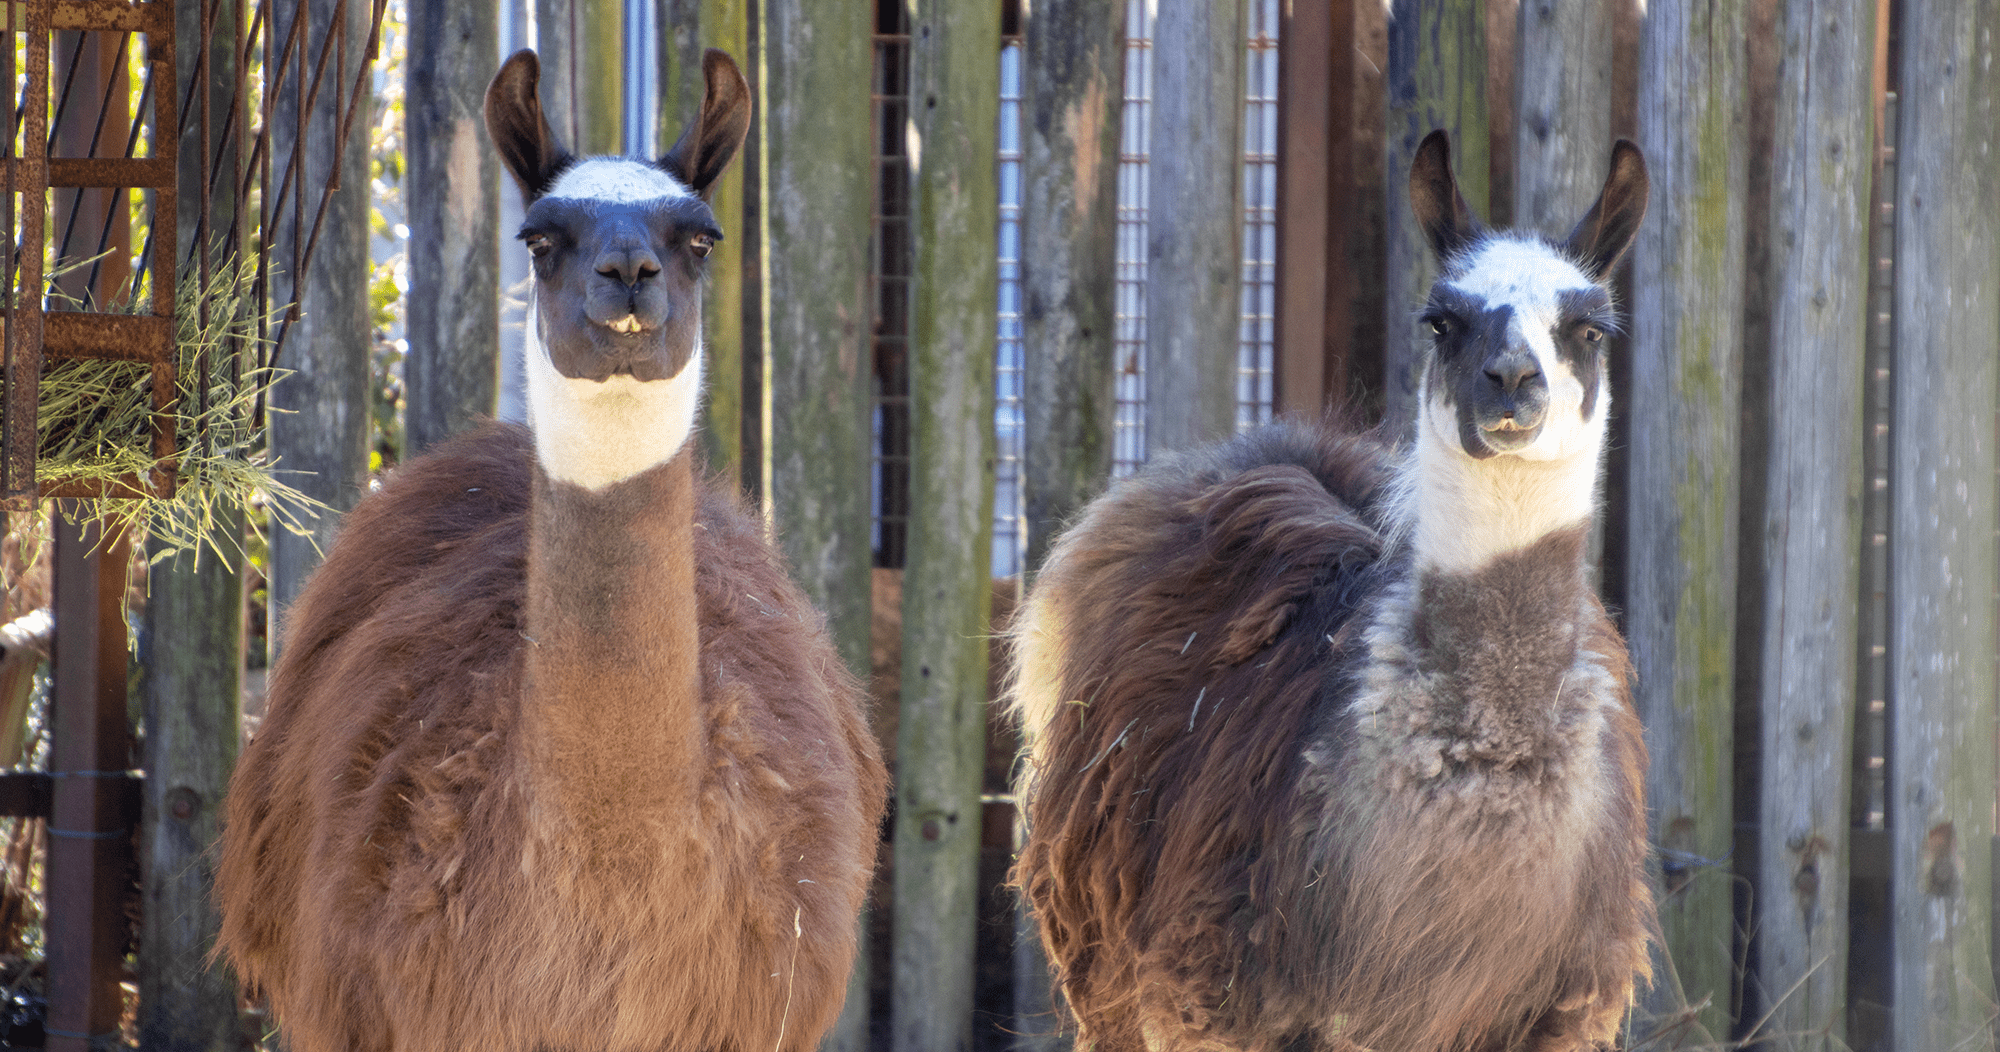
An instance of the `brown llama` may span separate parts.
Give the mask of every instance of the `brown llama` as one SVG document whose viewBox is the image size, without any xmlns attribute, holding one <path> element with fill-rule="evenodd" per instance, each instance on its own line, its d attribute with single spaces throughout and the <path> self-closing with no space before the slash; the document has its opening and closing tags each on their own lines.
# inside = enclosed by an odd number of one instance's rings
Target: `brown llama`
<svg viewBox="0 0 2000 1052">
<path fill-rule="evenodd" d="M 1586 580 L 1584 552 L 1606 428 L 1605 337 L 1617 324 L 1607 280 L 1643 218 L 1648 181 L 1638 149 L 1621 141 L 1599 199 L 1565 243 L 1482 229 L 1458 195 L 1443 133 L 1433 133 L 1415 157 L 1410 198 L 1442 271 L 1421 317 L 1430 337 L 1415 444 L 1405 452 L 1376 437 L 1287 422 L 1206 450 L 1165 458 L 1101 496 L 1058 542 L 1015 623 L 1020 666 L 1010 700 L 1029 742 L 1021 787 L 1030 832 L 1016 868 L 1085 1044 L 1096 1049 L 1430 1052 L 1599 1049 L 1611 1045 L 1647 963 L 1654 911 L 1645 871 L 1644 746 L 1629 696 L 1627 651 Z"/>
<path fill-rule="evenodd" d="M 289 616 L 266 722 L 245 753 L 230 790 L 217 891 L 224 917 L 220 946 L 250 988 L 268 999 L 293 1052 L 809 1051 L 839 1013 L 855 945 L 856 915 L 872 869 L 886 782 L 858 686 L 840 664 L 819 615 L 789 579 L 755 515 L 695 472 L 690 435 L 702 372 L 700 285 L 705 257 L 721 234 L 704 196 L 741 144 L 749 122 L 747 85 L 726 54 L 708 51 L 700 116 L 660 161 L 570 157 L 551 133 L 537 100 L 538 61 L 525 51 L 505 63 L 486 95 L 486 125 L 529 204 L 520 237 L 535 259 L 527 354 L 532 429 L 493 424 L 402 467 L 348 516 L 339 541 Z"/>
</svg>

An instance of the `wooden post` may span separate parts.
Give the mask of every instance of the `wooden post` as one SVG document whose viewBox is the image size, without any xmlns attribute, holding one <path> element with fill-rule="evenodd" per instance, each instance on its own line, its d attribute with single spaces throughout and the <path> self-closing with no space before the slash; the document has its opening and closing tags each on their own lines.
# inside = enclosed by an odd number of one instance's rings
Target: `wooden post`
<svg viewBox="0 0 2000 1052">
<path fill-rule="evenodd" d="M 233 1052 L 240 1047 L 236 983 L 227 966 L 209 960 L 220 919 L 211 899 L 215 842 L 220 833 L 221 807 L 237 755 L 241 731 L 241 686 L 244 652 L 242 575 L 207 551 L 198 560 L 187 552 L 156 565 L 147 610 L 145 757 L 142 894 L 144 929 L 140 944 L 140 1043 L 145 1049 Z M 222 529 L 242 530 L 241 514 L 231 510 L 222 516 Z"/>
<path fill-rule="evenodd" d="M 1025 446 L 1023 488 L 1027 535 L 1027 567 L 1038 567 L 1061 526 L 1105 487 L 1111 473 L 1115 411 L 1114 368 L 1117 175 L 1124 78 L 1124 4 L 1118 0 L 1048 0 L 1027 10 L 1024 24 L 1022 250 Z M 1013 1025 L 1017 1047 L 1050 1050 L 1060 1047 L 1060 1021 L 1051 999 L 1053 981 L 1032 912 L 1024 901 L 1017 908 Z"/>
<path fill-rule="evenodd" d="M 1385 426 L 1401 439 L 1414 428 L 1418 375 L 1413 313 L 1427 295 L 1437 269 L 1409 210 L 1408 177 L 1417 146 L 1430 131 L 1443 127 L 1450 136 L 1452 166 L 1462 195 L 1474 213 L 1483 219 L 1489 214 L 1490 142 L 1486 103 L 1487 69 L 1483 0 L 1413 0 L 1392 13 L 1387 29 L 1386 283 Z"/>
<path fill-rule="evenodd" d="M 141 879 L 144 924 L 139 951 L 139 1027 L 141 1048 L 177 1052 L 234 1052 L 241 1045 L 235 979 L 224 965 L 208 963 L 220 921 L 211 897 L 213 854 L 222 803 L 239 748 L 243 663 L 243 578 L 238 567 L 205 553 L 153 563 L 146 611 L 144 701 L 145 723 Z M 206 133 L 197 112 L 184 121 L 178 152 L 178 198 L 185 210 L 176 257 L 185 265 L 199 235 L 208 258 L 195 263 L 195 274 L 215 274 L 242 250 L 242 237 L 221 241 L 234 222 L 236 197 L 243 178 L 242 121 L 235 122 L 224 141 L 224 121 L 241 73 L 236 56 L 243 30 L 241 6 L 229 0 L 176 0 L 176 66 L 184 99 L 194 71 L 206 63 L 207 93 L 192 103 L 207 110 Z M 240 509 L 219 507 L 216 532 L 239 544 L 245 529 Z M 198 232 L 193 216 L 213 177 L 216 193 L 207 198 L 207 228 Z"/>
<path fill-rule="evenodd" d="M 1844 1048 L 1850 840 L 1849 789 L 1855 691 L 1861 484 L 1861 390 L 1866 326 L 1875 0 L 1793 0 L 1784 6 L 1770 199 L 1770 379 L 1768 480 L 1763 527 L 1761 842 L 1757 880 L 1758 979 L 1772 1012 L 1767 1028 L 1786 1048 Z"/>
<path fill-rule="evenodd" d="M 741 460 L 744 482 L 767 496 L 779 543 L 795 576 L 827 617 L 844 663 L 865 682 L 870 668 L 870 375 L 866 286 L 871 223 L 870 87 L 873 55 L 869 4 L 804 0 L 771 0 L 762 9 L 755 153 L 764 165 L 744 168 L 763 210 L 756 254 L 764 261 L 756 304 L 763 341 L 747 350 L 741 371 L 754 368 L 767 382 L 768 399 L 741 411 L 766 423 L 765 457 Z M 868 929 L 864 919 L 846 1008 L 828 1046 L 856 1050 L 868 1047 Z"/>
<path fill-rule="evenodd" d="M 746 149 L 711 191 L 710 204 L 725 235 L 719 253 L 711 259 L 703 304 L 704 352 L 708 377 L 698 434 L 710 469 L 735 482 L 742 477 L 744 404 L 743 371 L 746 352 L 744 317 L 744 269 L 758 257 L 747 251 L 754 237 L 744 221 L 746 176 L 754 170 L 756 152 Z M 757 92 L 757 73 L 748 38 L 748 11 L 751 0 L 656 0 L 663 71 L 659 81 L 657 141 L 663 153 L 697 114 L 703 91 L 701 56 L 707 47 L 721 48 L 737 60 Z M 760 108 L 752 120 L 765 120 Z"/>
<path fill-rule="evenodd" d="M 483 95 L 498 66 L 496 9 L 492 5 L 451 0 L 410 0 L 405 106 L 410 283 L 405 322 L 407 340 L 406 455 L 414 455 L 495 413 L 498 380 L 499 288 L 498 231 L 499 167 L 483 126 Z"/>
<path fill-rule="evenodd" d="M 1601 188 L 1611 143 L 1612 12 L 1603 0 L 1526 0 L 1520 4 L 1514 50 L 1514 162 L 1512 224 L 1562 236 L 1582 216 Z"/>
<path fill-rule="evenodd" d="M 1990 956 L 1995 714 L 1995 456 L 1996 334 L 2000 334 L 2000 103 L 2000 1 L 1969 0 L 1951 5 L 1909 4 L 1901 12 L 1892 448 L 1890 556 L 1890 731 L 1889 792 L 1895 958 L 1894 1027 L 1899 1049 L 1992 1049 L 1995 988 Z"/>
<path fill-rule="evenodd" d="M 1242 252 L 1242 179 L 1245 18 L 1243 0 L 1189 0 L 1159 6 L 1154 29 L 1147 242 L 1146 437 L 1149 455 L 1191 447 L 1228 436 L 1234 430 Z"/>
<path fill-rule="evenodd" d="M 1329 335 L 1330 265 L 1334 260 L 1336 223 L 1332 219 L 1336 171 L 1345 171 L 1333 156 L 1337 145 L 1343 147 L 1347 120 L 1335 120 L 1336 102 L 1346 102 L 1351 92 L 1335 78 L 1352 67 L 1343 64 L 1353 49 L 1351 10 L 1331 2 L 1284 5 L 1279 39 L 1278 236 L 1275 391 L 1278 411 L 1317 415 L 1329 397 L 1345 395 L 1345 369 L 1331 369 Z M 1336 21 L 1345 18 L 1345 33 L 1336 31 Z M 1336 54 L 1336 39 L 1344 46 Z"/>
<path fill-rule="evenodd" d="M 334 163 L 342 115 L 335 102 L 344 102 L 365 56 L 372 5 L 351 0 L 307 0 L 297 15 L 308 20 L 284 91 L 274 107 L 274 180 L 292 163 L 300 118 L 308 122 L 301 151 L 304 169 L 294 174 L 292 193 L 273 233 L 273 272 L 281 275 L 279 301 L 296 300 L 299 314 L 289 325 L 276 365 L 292 372 L 271 391 L 270 448 L 298 489 L 341 513 L 354 506 L 365 488 L 368 470 L 370 358 L 372 342 L 369 297 L 369 160 L 367 146 L 372 104 L 364 78 L 349 139 L 339 152 L 338 188 L 331 193 L 308 273 L 300 283 L 297 269 L 313 229 L 315 211 Z M 338 531 L 339 514 L 321 514 L 306 538 L 278 529 L 271 534 L 270 608 L 275 622 L 270 638 L 273 663 L 282 645 L 282 620 Z M 323 81 L 311 111 L 301 118 L 300 81 L 309 83 L 322 39 L 333 31 L 333 15 L 344 8 L 346 44 L 334 48 Z"/>
<path fill-rule="evenodd" d="M 911 29 L 911 139 L 914 266 L 910 344 L 911 508 L 903 597 L 902 695 L 897 750 L 891 1048 L 899 1052 L 948 1052 L 970 1049 L 986 701 L 993 495 L 996 259 L 999 12 L 987 0 L 907 0 Z"/>
<path fill-rule="evenodd" d="M 1730 868 L 1732 840 L 1732 685 L 1737 566 L 1738 470 L 1744 269 L 1743 206 L 1745 180 L 1743 0 L 1716 0 L 1689 6 L 1656 4 L 1649 8 L 1641 46 L 1639 138 L 1651 174 L 1651 209 L 1637 240 L 1632 298 L 1632 371 L 1628 636 L 1637 674 L 1635 697 L 1654 753 L 1646 787 L 1665 875 L 1660 917 L 1672 965 L 1690 1003 L 1711 999 L 1700 1020 L 1713 1034 L 1726 1035 L 1734 976 Z M 1654 987 L 1654 1005 L 1665 1005 L 1675 989 L 1668 971 Z"/>
<path fill-rule="evenodd" d="M 127 661 L 123 601 L 131 548 L 126 537 L 104 537 L 97 528 L 70 525 L 58 510 L 55 531 L 55 634 L 50 771 L 53 781 L 46 874 L 47 1047 L 55 1052 L 84 1052 L 115 1043 L 123 1009 L 121 961 L 127 944 L 132 824 L 137 816 L 128 770 L 133 762 L 126 698 Z"/>
<path fill-rule="evenodd" d="M 548 120 L 558 139 L 575 154 L 623 154 L 623 107 L 624 15 L 623 0 L 533 0 L 536 6 L 537 52 L 542 65 L 541 100 Z"/>
<path fill-rule="evenodd" d="M 1124 4 L 1121 0 L 1044 0 L 1029 10 L 1024 24 L 1022 249 L 1025 451 L 1024 502 L 1027 512 L 1027 566 L 1038 566 L 1058 528 L 1106 485 L 1112 460 L 1115 265 L 1118 154 L 1124 66 L 1123 40 Z"/>
</svg>

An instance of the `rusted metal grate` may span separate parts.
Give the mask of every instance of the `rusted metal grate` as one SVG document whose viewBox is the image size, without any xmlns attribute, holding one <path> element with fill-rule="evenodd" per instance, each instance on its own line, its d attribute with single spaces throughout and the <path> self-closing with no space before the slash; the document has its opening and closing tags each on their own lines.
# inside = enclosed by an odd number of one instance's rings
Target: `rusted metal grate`
<svg viewBox="0 0 2000 1052">
<path fill-rule="evenodd" d="M 176 75 L 176 6 L 167 0 L 13 0 L 11 31 L 23 37 L 25 68 L 16 68 L 16 47 L 0 48 L 0 81 L 15 122 L 4 148 L 8 200 L 0 210 L 0 237 L 13 248 L 6 261 L 6 300 L 1 302 L 6 388 L 0 411 L 0 500 L 17 510 L 51 497 L 165 497 L 175 489 L 175 395 L 185 385 L 199 402 L 192 416 L 206 418 L 208 389 L 180 378 L 174 309 L 183 279 L 206 305 L 219 272 L 232 258 L 253 257 L 256 282 L 245 309 L 255 312 L 257 338 L 225 344 L 230 363 L 193 362 L 195 376 L 220 363 L 241 379 L 244 369 L 273 361 L 300 309 L 293 302 L 274 320 L 273 250 L 292 290 L 311 268 L 343 150 L 361 108 L 368 65 L 345 84 L 340 76 L 350 46 L 374 55 L 387 0 L 374 0 L 368 40 L 349 41 L 345 7 L 365 0 L 337 0 L 331 18 L 315 18 L 306 0 L 203 0 L 198 27 L 202 40 L 233 39 L 229 67 L 212 76 L 209 47 L 197 47 L 189 77 Z M 135 362 L 151 371 L 151 450 L 162 466 L 146 476 L 42 487 L 37 479 L 37 409 L 45 363 L 67 358 Z M 330 165 L 310 164 L 305 146 L 312 112 L 330 99 L 337 127 Z M 194 228 L 184 232 L 177 186 L 185 177 L 205 191 L 188 203 Z M 195 165 L 182 176 L 181 147 L 198 143 Z M 130 251 L 132 230 L 144 229 L 143 248 Z M 262 402 L 243 410 L 261 426 Z M 291 139 L 282 158 L 273 131 Z M 138 84 L 125 80 L 127 65 L 135 65 Z"/>
<path fill-rule="evenodd" d="M 136 155 L 150 115 L 151 145 L 163 140 L 158 130 L 178 128 L 175 92 L 153 86 L 175 83 L 172 6 L 162 0 L 137 4 L 67 0 L 29 0 L 9 7 L 20 19 L 8 29 L 25 36 L 25 89 L 16 106 L 15 47 L 7 47 L 0 75 L 13 121 L 4 149 L 8 199 L 0 208 L 0 234 L 13 249 L 5 263 L 7 296 L 0 306 L 4 323 L 7 390 L 0 489 L 10 506 L 22 506 L 40 497 L 164 496 L 174 487 L 171 469 L 99 483 L 74 484 L 43 493 L 36 480 L 36 416 L 43 360 L 68 358 L 137 362 L 152 374 L 152 455 L 170 466 L 176 439 L 169 412 L 177 381 L 174 347 L 174 281 L 153 281 L 148 312 L 128 314 L 89 309 L 105 307 L 106 252 L 115 270 L 127 261 L 115 259 L 114 235 L 128 221 L 128 191 L 138 189 L 150 194 L 149 243 L 126 295 L 135 294 L 146 269 L 171 276 L 177 221 L 174 160 L 169 153 Z M 136 35 L 144 49 L 140 113 L 127 116 L 117 90 Z M 102 97 L 79 89 L 77 72 L 103 60 L 101 34 L 120 35 L 110 69 L 101 71 Z M 50 59 L 57 32 L 71 48 L 52 116 Z M 50 262 L 61 268 L 89 266 L 89 278 L 58 289 L 44 286 Z M 54 191 L 60 231 L 50 230 L 47 213 Z M 57 236 L 53 260 L 43 252 L 52 233 Z M 51 293 L 85 309 L 61 309 Z M 106 148 L 123 139 L 122 156 Z M 81 145 L 81 156 L 60 156 Z"/>
</svg>

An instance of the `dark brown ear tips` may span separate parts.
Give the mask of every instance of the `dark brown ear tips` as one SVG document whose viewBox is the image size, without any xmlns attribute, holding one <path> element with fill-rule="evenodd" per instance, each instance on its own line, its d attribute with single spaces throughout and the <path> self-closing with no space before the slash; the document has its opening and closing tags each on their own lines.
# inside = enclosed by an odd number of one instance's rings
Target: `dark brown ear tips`
<svg viewBox="0 0 2000 1052">
<path fill-rule="evenodd" d="M 658 163 L 705 200 L 714 184 L 736 154 L 750 129 L 751 103 L 747 82 L 728 53 L 711 47 L 703 55 L 705 90 L 700 113 Z"/>
<path fill-rule="evenodd" d="M 1438 128 L 1425 137 L 1414 157 L 1410 173 L 1409 194 L 1414 216 L 1436 258 L 1441 262 L 1455 255 L 1484 234 L 1484 228 L 1468 208 L 1460 193 L 1450 166 L 1450 146 L 1446 132 Z"/>
<path fill-rule="evenodd" d="M 1566 252 L 1581 265 L 1592 280 L 1602 281 L 1617 264 L 1634 240 L 1647 208 L 1650 184 L 1644 156 L 1637 145 L 1620 138 L 1614 145 L 1607 179 L 1598 198 L 1569 236 L 1564 246 Z"/>
<path fill-rule="evenodd" d="M 539 62 L 534 51 L 524 49 L 507 58 L 486 91 L 484 111 L 487 130 L 502 161 L 529 203 L 544 194 L 572 157 L 555 136 L 545 117 L 538 98 Z"/>
</svg>

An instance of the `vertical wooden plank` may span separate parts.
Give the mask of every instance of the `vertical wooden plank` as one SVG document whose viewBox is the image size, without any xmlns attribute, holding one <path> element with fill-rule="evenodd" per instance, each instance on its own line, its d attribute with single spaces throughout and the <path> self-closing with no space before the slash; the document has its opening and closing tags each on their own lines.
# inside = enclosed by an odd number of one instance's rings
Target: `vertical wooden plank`
<svg viewBox="0 0 2000 1052">
<path fill-rule="evenodd" d="M 1391 12 L 1387 30 L 1386 273 L 1385 424 L 1395 436 L 1406 437 L 1414 425 L 1418 378 L 1413 310 L 1421 303 L 1435 277 L 1435 266 L 1411 215 L 1408 199 L 1408 176 L 1417 146 L 1433 129 L 1443 128 L 1450 136 L 1453 169 L 1462 195 L 1476 216 L 1489 216 L 1490 136 L 1486 102 L 1487 72 L 1484 0 L 1412 0 Z"/>
<path fill-rule="evenodd" d="M 1951 4 L 1904 4 L 1901 15 L 1890 548 L 1890 801 L 1895 964 L 1894 1029 L 1898 1049 L 1992 1048 L 1995 992 L 1990 952 L 1995 716 L 1995 456 L 1996 334 L 2000 334 L 2000 85 L 2000 1 L 1969 0 Z"/>
<path fill-rule="evenodd" d="M 914 263 L 910 345 L 911 507 L 903 596 L 902 690 L 897 745 L 891 1047 L 898 1052 L 951 1052 L 970 1048 L 987 675 L 993 493 L 995 340 L 999 17 L 990 0 L 905 0 L 911 24 L 911 141 Z"/>
<path fill-rule="evenodd" d="M 406 134 L 409 276 L 405 329 L 409 347 L 406 359 L 406 446 L 412 456 L 495 413 L 498 380 L 499 290 L 499 167 L 483 127 L 483 95 L 497 68 L 497 13 L 494 5 L 441 0 L 410 0 L 404 112 Z"/>
<path fill-rule="evenodd" d="M 1122 0 L 1046 0 L 1034 4 L 1025 17 L 1022 227 L 1025 455 L 1024 477 L 1028 566 L 1037 566 L 1060 526 L 1102 488 L 1110 475 L 1114 413 L 1113 356 L 1118 145 L 1124 73 Z"/>
<path fill-rule="evenodd" d="M 1514 52 L 1514 94 L 1512 214 L 1514 224 L 1561 235 L 1584 214 L 1601 186 L 1611 141 L 1612 11 L 1602 0 L 1522 0 L 1519 7 Z"/>
<path fill-rule="evenodd" d="M 1700 1020 L 1715 1035 L 1726 1035 L 1734 983 L 1730 873 L 1732 834 L 1732 661 L 1737 553 L 1737 475 L 1744 271 L 1744 0 L 1705 0 L 1689 5 L 1651 4 L 1643 31 L 1639 80 L 1639 138 L 1652 177 L 1652 207 L 1637 240 L 1632 298 L 1632 372 L 1628 637 L 1638 676 L 1635 696 L 1653 752 L 1647 787 L 1664 874 L 1660 916 L 1670 960 L 1689 1003 L 1711 998 Z M 1655 983 L 1654 1005 L 1665 1008 L 1674 984 Z"/>
<path fill-rule="evenodd" d="M 754 250 L 764 262 L 757 303 L 763 342 L 746 352 L 768 384 L 769 397 L 742 412 L 765 418 L 768 440 L 761 463 L 745 448 L 742 479 L 765 493 L 774 517 L 777 539 L 796 577 L 827 617 L 846 666 L 865 681 L 869 670 L 870 624 L 868 311 L 866 289 L 871 210 L 870 85 L 873 55 L 869 4 L 807 0 L 771 0 L 762 6 L 758 114 L 752 133 L 764 169 L 746 167 L 745 178 L 769 189 L 759 193 L 762 228 Z M 847 1004 L 829 1047 L 864 1049 L 868 1022 L 867 929 L 864 920 Z"/>
<path fill-rule="evenodd" d="M 1335 3 L 1291 3 L 1283 6 L 1279 39 L 1278 243 L 1275 394 L 1277 411 L 1318 414 L 1328 395 L 1328 334 L 1329 266 L 1333 250 L 1331 153 L 1344 121 L 1335 125 Z"/>
<path fill-rule="evenodd" d="M 241 683 L 244 658 L 242 574 L 210 553 L 198 560 L 185 556 L 152 564 L 144 641 L 144 780 L 140 880 L 144 922 L 139 951 L 139 1032 L 142 1049 L 233 1052 L 240 1043 L 236 982 L 225 966 L 208 961 L 220 920 L 211 898 L 212 847 L 219 832 L 220 807 L 239 748 Z M 198 233 L 213 251 L 215 263 L 229 261 L 242 247 L 242 230 L 232 242 L 221 238 L 232 227 L 244 156 L 234 135 L 225 141 L 221 127 L 239 75 L 236 53 L 244 29 L 234 0 L 176 0 L 178 98 L 186 98 L 197 64 L 206 62 L 209 166 L 204 165 L 204 135 L 198 121 L 185 121 L 178 147 L 178 196 L 184 210 L 175 259 L 186 260 Z M 243 538 L 244 523 L 240 509 L 219 507 L 215 530 L 224 538 Z M 209 217 L 199 233 L 193 218 L 199 209 Z M 207 195 L 211 175 L 217 192 Z"/>
<path fill-rule="evenodd" d="M 1048 0 L 1030 5 L 1024 15 L 1022 250 L 1025 446 L 1023 493 L 1027 524 L 1027 566 L 1037 568 L 1061 526 L 1104 487 L 1111 474 L 1115 412 L 1114 340 L 1118 149 L 1124 87 L 1124 3 L 1120 0 Z M 1022 903 L 1016 927 L 1014 1010 L 1017 1046 L 1028 1050 L 1062 1047 L 1051 976 L 1029 908 Z"/>
<path fill-rule="evenodd" d="M 708 376 L 698 438 L 711 470 L 735 482 L 742 476 L 744 401 L 744 268 L 754 258 L 745 251 L 752 237 L 744 222 L 746 173 L 752 170 L 752 158 L 746 151 L 711 190 L 710 204 L 725 235 L 719 253 L 711 257 L 703 305 L 704 352 Z M 663 71 L 659 79 L 657 140 L 663 153 L 696 116 L 702 96 L 701 57 L 705 48 L 716 47 L 728 52 L 750 77 L 755 75 L 748 37 L 748 0 L 656 0 Z"/>
<path fill-rule="evenodd" d="M 1146 364 L 1146 440 L 1150 456 L 1212 441 L 1233 433 L 1241 282 L 1243 113 L 1245 33 L 1245 0 L 1189 0 L 1159 5 L 1154 28 L 1147 237 Z"/>
<path fill-rule="evenodd" d="M 1772 1003 L 1767 1029 L 1786 1048 L 1844 1048 L 1850 851 L 1849 768 L 1855 706 L 1862 432 L 1861 393 L 1866 324 L 1875 0 L 1788 0 L 1782 14 L 1770 192 L 1768 469 L 1762 528 L 1764 583 L 1761 617 L 1762 779 L 1757 885 L 1758 984 Z"/>
<path fill-rule="evenodd" d="M 122 963 L 128 932 L 125 909 L 130 889 L 132 815 L 125 806 L 132 745 L 126 702 L 126 637 L 122 603 L 131 547 L 124 536 L 106 538 L 97 528 L 71 525 L 58 510 L 55 531 L 55 634 L 50 768 L 53 790 L 48 832 L 46 925 L 48 1018 L 46 1047 L 57 1052 L 84 1052 L 115 1043 L 123 1010 Z"/>
<path fill-rule="evenodd" d="M 140 944 L 140 1036 L 142 1049 L 233 1052 L 240 1046 L 236 982 L 225 965 L 209 960 L 220 921 L 210 896 L 222 801 L 236 760 L 241 731 L 241 683 L 244 652 L 242 575 L 208 552 L 197 562 L 187 552 L 154 566 L 147 609 L 145 726 L 142 895 L 144 926 Z M 231 509 L 220 514 L 217 528 L 242 534 L 242 514 Z"/>
<path fill-rule="evenodd" d="M 357 502 L 367 481 L 371 328 L 369 304 L 369 161 L 367 145 L 373 99 L 361 97 L 346 148 L 339 151 L 338 189 L 332 191 L 306 280 L 298 282 L 292 262 L 311 237 L 314 212 L 333 166 L 340 126 L 335 98 L 352 86 L 365 54 L 372 5 L 345 0 L 308 0 L 297 9 L 309 27 L 300 36 L 317 58 L 319 42 L 333 30 L 334 16 L 344 7 L 347 44 L 333 53 L 346 59 L 336 71 L 332 58 L 302 136 L 303 171 L 294 177 L 293 196 L 271 237 L 278 247 L 273 257 L 281 288 L 276 302 L 297 301 L 300 316 L 290 324 L 276 366 L 292 372 L 271 391 L 270 452 L 282 463 L 295 487 L 342 513 Z M 270 606 L 279 624 L 338 531 L 339 514 L 321 514 L 305 538 L 280 529 L 271 534 Z M 274 113 L 274 152 L 280 172 L 293 156 L 293 139 L 302 135 L 292 117 L 300 111 L 297 63 Z M 282 644 L 281 631 L 270 635 L 273 660 Z M 293 227 L 299 204 L 303 222 Z"/>
<path fill-rule="evenodd" d="M 624 0 L 535 0 L 537 49 L 542 64 L 541 95 L 545 114 L 558 138 L 576 154 L 623 154 L 623 122 Z"/>
</svg>

